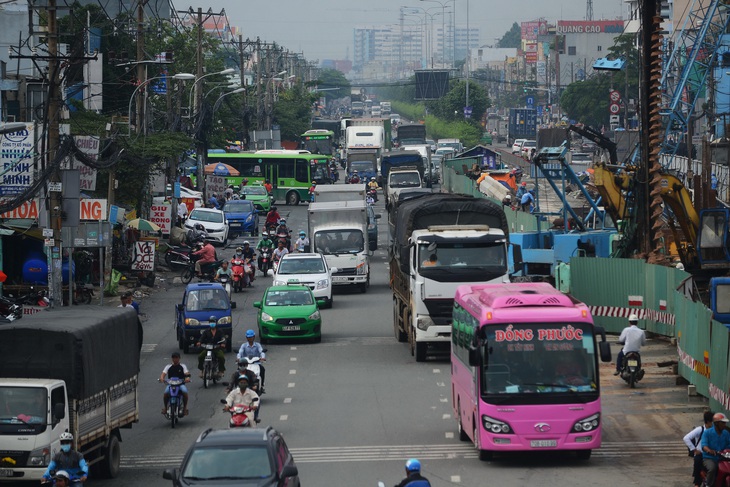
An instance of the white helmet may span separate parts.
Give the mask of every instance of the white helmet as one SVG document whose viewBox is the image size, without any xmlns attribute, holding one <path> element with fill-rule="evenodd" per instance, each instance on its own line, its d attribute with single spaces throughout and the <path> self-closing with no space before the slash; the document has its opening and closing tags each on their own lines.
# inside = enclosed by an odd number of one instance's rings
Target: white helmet
<svg viewBox="0 0 730 487">
<path fill-rule="evenodd" d="M 632 313 L 629 317 L 629 322 L 638 322 L 638 316 L 634 313 Z"/>
<path fill-rule="evenodd" d="M 67 432 L 65 432 L 61 434 L 59 438 L 60 441 L 73 441 L 74 438 L 72 434 Z"/>
</svg>

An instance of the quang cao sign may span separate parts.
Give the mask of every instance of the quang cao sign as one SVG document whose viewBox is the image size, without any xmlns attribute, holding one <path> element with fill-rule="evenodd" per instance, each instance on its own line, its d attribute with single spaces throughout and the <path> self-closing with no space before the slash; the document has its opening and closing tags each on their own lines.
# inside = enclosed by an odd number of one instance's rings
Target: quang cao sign
<svg viewBox="0 0 730 487">
<path fill-rule="evenodd" d="M 35 151 L 34 146 L 35 140 L 33 123 L 28 123 L 25 128 L 16 132 L 0 135 L 0 172 L 3 176 L 0 180 L 0 197 L 14 196 L 20 194 L 33 184 L 34 178 L 34 163 L 33 158 Z"/>
<path fill-rule="evenodd" d="M 615 34 L 619 35 L 623 33 L 624 29 L 624 22 L 621 20 L 606 20 L 602 21 L 557 21 L 556 35 L 571 34 Z"/>
</svg>

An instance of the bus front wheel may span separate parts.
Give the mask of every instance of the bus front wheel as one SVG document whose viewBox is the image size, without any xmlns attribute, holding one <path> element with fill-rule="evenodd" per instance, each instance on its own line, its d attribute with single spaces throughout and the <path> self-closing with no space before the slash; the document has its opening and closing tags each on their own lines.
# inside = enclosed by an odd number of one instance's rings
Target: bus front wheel
<svg viewBox="0 0 730 487">
<path fill-rule="evenodd" d="M 299 204 L 300 200 L 299 194 L 295 191 L 289 191 L 291 192 L 287 193 L 286 200 L 287 205 L 295 206 Z"/>
<path fill-rule="evenodd" d="M 480 461 L 491 461 L 493 458 L 493 454 L 491 451 L 483 450 L 481 448 L 479 437 L 478 423 L 475 419 L 474 424 L 474 441 L 475 449 L 477 450 Z"/>
</svg>

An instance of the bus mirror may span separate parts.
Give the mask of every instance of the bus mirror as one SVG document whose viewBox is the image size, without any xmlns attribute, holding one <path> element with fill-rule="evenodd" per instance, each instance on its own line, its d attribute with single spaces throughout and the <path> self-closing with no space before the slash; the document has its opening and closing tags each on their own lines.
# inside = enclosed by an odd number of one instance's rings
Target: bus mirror
<svg viewBox="0 0 730 487">
<path fill-rule="evenodd" d="M 605 341 L 601 341 L 598 343 L 600 356 L 602 362 L 611 362 L 611 353 L 610 346 L 609 342 Z"/>
<path fill-rule="evenodd" d="M 472 366 L 478 366 L 479 364 L 479 357 L 478 348 L 474 347 L 475 346 L 470 346 L 468 350 L 468 355 L 469 365 Z"/>
</svg>

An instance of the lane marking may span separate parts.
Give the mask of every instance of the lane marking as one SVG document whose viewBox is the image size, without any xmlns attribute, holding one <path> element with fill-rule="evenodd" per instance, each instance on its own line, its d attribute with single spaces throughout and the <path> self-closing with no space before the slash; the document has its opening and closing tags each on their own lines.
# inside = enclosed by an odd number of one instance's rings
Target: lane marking
<svg viewBox="0 0 730 487">
<path fill-rule="evenodd" d="M 449 419 L 451 418 L 451 414 L 443 414 L 442 417 L 442 419 L 447 420 L 445 419 Z"/>
<path fill-rule="evenodd" d="M 297 360 L 297 358 L 295 357 L 290 357 L 290 361 L 292 362 L 296 362 Z"/>
<path fill-rule="evenodd" d="M 290 350 L 297 350 L 297 347 L 296 346 L 292 346 L 291 345 Z"/>
<path fill-rule="evenodd" d="M 295 369 L 291 369 L 289 372 L 290 375 L 294 375 L 296 374 L 296 370 Z"/>
<path fill-rule="evenodd" d="M 448 398 L 444 397 L 441 397 L 443 398 L 440 398 L 440 402 L 444 403 L 448 402 Z"/>
<path fill-rule="evenodd" d="M 452 432 L 446 432 L 445 434 L 445 438 L 449 439 L 453 439 L 454 437 L 454 433 Z"/>
<path fill-rule="evenodd" d="M 445 383 L 443 382 L 437 382 L 437 386 L 441 387 L 445 387 Z"/>
<path fill-rule="evenodd" d="M 292 388 L 295 387 L 295 383 L 294 382 L 290 382 L 289 384 L 288 382 L 288 388 Z"/>
<path fill-rule="evenodd" d="M 433 373 L 436 374 L 440 374 L 441 372 L 441 370 L 439 369 L 433 369 Z"/>
<path fill-rule="evenodd" d="M 279 419 L 280 421 L 284 421 L 288 420 L 288 415 L 281 415 Z"/>
<path fill-rule="evenodd" d="M 461 481 L 461 477 L 458 475 L 452 475 L 450 478 L 451 482 L 454 483 L 460 483 Z"/>
<path fill-rule="evenodd" d="M 292 402 L 292 398 L 285 398 L 283 401 L 283 403 L 287 404 Z"/>
<path fill-rule="evenodd" d="M 154 343 L 156 344 L 142 344 L 141 348 L 140 353 L 149 353 L 154 352 L 158 344 Z"/>
</svg>

